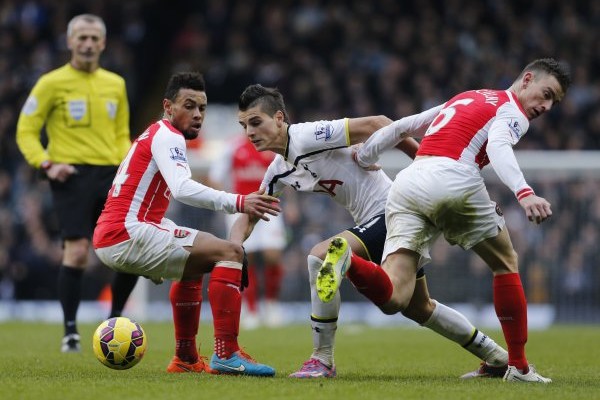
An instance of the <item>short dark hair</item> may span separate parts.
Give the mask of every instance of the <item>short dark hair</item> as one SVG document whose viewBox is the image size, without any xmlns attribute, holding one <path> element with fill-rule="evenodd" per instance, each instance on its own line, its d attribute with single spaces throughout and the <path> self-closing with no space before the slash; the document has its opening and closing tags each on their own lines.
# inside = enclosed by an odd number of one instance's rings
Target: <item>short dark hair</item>
<svg viewBox="0 0 600 400">
<path fill-rule="evenodd" d="M 277 111 L 281 111 L 284 115 L 284 122 L 290 123 L 283 96 L 277 88 L 268 88 L 258 84 L 254 84 L 247 87 L 240 96 L 238 104 L 239 111 L 245 111 L 260 104 L 261 110 L 270 116 L 273 116 Z"/>
<path fill-rule="evenodd" d="M 180 72 L 172 75 L 168 83 L 165 91 L 164 98 L 175 101 L 180 89 L 185 88 L 203 92 L 205 92 L 205 82 L 202 74 L 195 72 Z"/>
<path fill-rule="evenodd" d="M 552 58 L 541 58 L 533 61 L 526 66 L 517 78 L 517 80 L 521 79 L 526 72 L 541 72 L 549 74 L 555 77 L 561 86 L 563 93 L 566 93 L 571 83 L 571 77 L 569 68 L 567 64 L 558 61 Z"/>
</svg>

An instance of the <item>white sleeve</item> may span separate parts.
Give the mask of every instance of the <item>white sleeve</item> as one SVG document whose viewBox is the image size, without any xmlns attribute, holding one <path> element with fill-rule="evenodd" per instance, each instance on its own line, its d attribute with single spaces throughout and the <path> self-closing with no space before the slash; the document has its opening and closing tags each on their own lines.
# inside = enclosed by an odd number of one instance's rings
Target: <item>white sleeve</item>
<svg viewBox="0 0 600 400">
<path fill-rule="evenodd" d="M 439 113 L 443 106 L 443 104 L 417 114 L 405 117 L 395 121 L 373 133 L 365 143 L 358 150 L 356 159 L 360 166 L 365 167 L 376 163 L 380 155 L 385 151 L 394 147 L 407 137 L 422 137 L 431 123 Z"/>
<path fill-rule="evenodd" d="M 513 147 L 525 133 L 529 126 L 529 121 L 520 111 L 512 109 L 513 105 L 507 104 L 499 108 L 497 117 L 491 125 L 488 134 L 488 141 L 486 151 L 492 167 L 502 182 L 514 193 L 518 200 L 529 195 L 534 193 L 532 188 L 528 185 L 519 166 L 513 151 Z"/>
<path fill-rule="evenodd" d="M 186 146 L 184 138 L 169 131 L 159 130 L 154 137 L 151 148 L 153 157 L 174 198 L 181 202 L 192 206 L 230 213 L 235 213 L 241 206 L 238 202 L 243 201 L 242 196 L 213 189 L 194 181 L 191 177 L 191 173 L 186 156 Z"/>
</svg>

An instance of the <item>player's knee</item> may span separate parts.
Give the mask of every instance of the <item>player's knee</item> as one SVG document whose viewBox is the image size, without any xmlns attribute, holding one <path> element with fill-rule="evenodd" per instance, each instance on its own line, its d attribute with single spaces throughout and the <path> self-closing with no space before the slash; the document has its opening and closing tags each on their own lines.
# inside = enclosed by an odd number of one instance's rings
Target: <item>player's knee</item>
<svg viewBox="0 0 600 400">
<path fill-rule="evenodd" d="M 519 271 L 518 264 L 518 255 L 514 249 L 512 249 L 504 255 L 499 261 L 496 265 L 489 265 L 494 273 L 516 273 Z"/>
<path fill-rule="evenodd" d="M 272 249 L 274 250 L 267 250 L 262 253 L 264 261 L 265 266 L 268 267 L 272 266 L 276 266 L 280 264 L 282 259 L 282 255 L 281 251 Z"/>
<path fill-rule="evenodd" d="M 509 253 L 508 262 L 507 260 L 508 267 L 511 272 L 518 272 L 519 268 L 518 267 L 519 258 L 517 253 L 513 248 L 510 254 Z"/>
<path fill-rule="evenodd" d="M 243 256 L 244 252 L 242 246 L 235 243 L 228 242 L 226 246 L 223 250 L 222 260 L 226 261 L 243 262 Z"/>
<path fill-rule="evenodd" d="M 87 264 L 89 251 L 89 247 L 83 242 L 73 242 L 66 246 L 65 247 L 63 258 L 65 264 L 76 267 L 83 267 Z"/>
<path fill-rule="evenodd" d="M 399 312 L 403 313 L 406 308 L 407 308 L 407 304 L 405 304 L 396 296 L 392 296 L 388 302 L 384 304 L 379 306 L 380 310 L 387 315 L 393 315 Z"/>
</svg>

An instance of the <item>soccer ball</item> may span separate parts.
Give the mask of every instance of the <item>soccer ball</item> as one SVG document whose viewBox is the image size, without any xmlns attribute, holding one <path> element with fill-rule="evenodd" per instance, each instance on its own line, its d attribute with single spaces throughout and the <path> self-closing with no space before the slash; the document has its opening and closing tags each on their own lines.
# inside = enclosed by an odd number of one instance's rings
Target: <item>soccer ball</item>
<svg viewBox="0 0 600 400">
<path fill-rule="evenodd" d="M 128 369 L 139 363 L 144 355 L 147 347 L 147 338 L 143 329 L 138 323 L 125 317 L 111 318 L 101 323 L 95 331 L 93 337 L 93 351 L 99 361 L 103 364 L 110 368 L 119 370 Z"/>
</svg>

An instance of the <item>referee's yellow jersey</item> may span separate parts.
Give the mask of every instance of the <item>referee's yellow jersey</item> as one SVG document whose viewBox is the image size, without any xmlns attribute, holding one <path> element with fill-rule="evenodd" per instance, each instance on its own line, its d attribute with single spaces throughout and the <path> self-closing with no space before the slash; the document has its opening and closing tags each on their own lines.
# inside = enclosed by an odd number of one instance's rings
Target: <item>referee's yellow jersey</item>
<svg viewBox="0 0 600 400">
<path fill-rule="evenodd" d="M 22 108 L 17 125 L 16 141 L 27 162 L 37 169 L 46 160 L 56 163 L 99 165 L 119 165 L 130 147 L 129 109 L 124 78 L 116 74 L 100 68 L 91 73 L 80 71 L 67 64 L 40 77 Z M 41 140 L 41 130 L 45 124 L 48 138 L 48 147 L 44 150 Z"/>
</svg>

